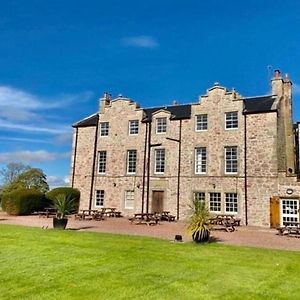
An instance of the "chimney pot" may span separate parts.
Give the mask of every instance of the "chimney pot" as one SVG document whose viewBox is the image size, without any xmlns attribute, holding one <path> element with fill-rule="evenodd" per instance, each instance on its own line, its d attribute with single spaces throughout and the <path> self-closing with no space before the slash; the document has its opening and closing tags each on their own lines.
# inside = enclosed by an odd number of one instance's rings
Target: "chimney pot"
<svg viewBox="0 0 300 300">
<path fill-rule="evenodd" d="M 277 78 L 281 78 L 281 73 L 279 69 L 278 69 L 274 71 L 274 77 Z"/>
</svg>

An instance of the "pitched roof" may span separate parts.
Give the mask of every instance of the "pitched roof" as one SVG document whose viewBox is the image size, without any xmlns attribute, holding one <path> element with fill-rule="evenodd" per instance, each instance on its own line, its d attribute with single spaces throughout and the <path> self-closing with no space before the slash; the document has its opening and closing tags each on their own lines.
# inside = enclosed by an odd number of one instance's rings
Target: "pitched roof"
<svg viewBox="0 0 300 300">
<path fill-rule="evenodd" d="M 276 99 L 276 98 L 271 95 L 267 95 L 269 96 L 264 96 L 249 98 L 245 98 L 244 101 L 244 111 L 243 109 L 244 114 L 259 113 L 264 113 L 269 112 L 276 111 L 276 108 L 273 108 L 273 105 Z"/>
<path fill-rule="evenodd" d="M 146 122 L 149 121 L 151 121 L 152 117 L 152 114 L 161 110 L 163 110 L 169 112 L 170 112 L 172 121 L 173 120 L 185 119 L 189 119 L 191 116 L 191 106 L 190 104 L 187 104 L 183 105 L 175 105 L 171 106 L 159 107 L 144 109 L 143 110 L 145 113 L 145 118 L 142 120 Z"/>
<path fill-rule="evenodd" d="M 96 126 L 98 121 L 98 114 L 96 113 L 88 117 L 83 119 L 72 125 L 72 127 L 76 128 L 81 127 L 89 127 Z"/>
</svg>

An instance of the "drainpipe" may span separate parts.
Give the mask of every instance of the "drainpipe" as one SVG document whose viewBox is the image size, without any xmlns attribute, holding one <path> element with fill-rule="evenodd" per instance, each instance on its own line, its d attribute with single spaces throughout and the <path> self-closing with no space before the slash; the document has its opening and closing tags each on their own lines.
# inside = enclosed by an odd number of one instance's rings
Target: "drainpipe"
<svg viewBox="0 0 300 300">
<path fill-rule="evenodd" d="M 151 121 L 149 122 L 148 133 L 148 146 L 147 167 L 147 186 L 146 203 L 146 213 L 149 213 L 149 202 L 150 184 L 150 165 L 151 147 Z"/>
<path fill-rule="evenodd" d="M 146 124 L 145 141 L 144 148 L 144 152 L 143 169 L 142 186 L 142 213 L 144 213 L 144 204 L 145 188 L 146 166 L 146 162 L 147 148 L 147 144 L 148 128 L 148 123 L 144 123 Z"/>
<path fill-rule="evenodd" d="M 244 179 L 245 203 L 245 225 L 248 225 L 248 199 L 247 180 L 247 116 L 248 115 L 244 114 Z"/>
<path fill-rule="evenodd" d="M 78 127 L 76 127 L 75 140 L 74 152 L 73 156 L 74 154 L 73 161 L 73 168 L 72 177 L 71 186 L 73 189 L 74 185 L 75 171 L 76 160 L 77 150 L 78 132 Z"/>
<path fill-rule="evenodd" d="M 89 206 L 89 210 L 91 210 L 92 205 L 93 191 L 94 187 L 95 169 L 96 160 L 97 150 L 98 131 L 99 121 L 99 115 L 97 115 L 96 127 L 95 134 L 94 152 L 93 159 L 92 169 L 91 176 L 91 186 L 90 193 Z"/>
<path fill-rule="evenodd" d="M 178 172 L 177 189 L 177 220 L 179 220 L 179 214 L 180 206 L 179 208 L 180 202 L 180 184 L 181 166 L 181 145 L 182 127 L 182 120 L 180 120 L 179 132 L 178 149 L 179 147 L 178 154 Z"/>
</svg>

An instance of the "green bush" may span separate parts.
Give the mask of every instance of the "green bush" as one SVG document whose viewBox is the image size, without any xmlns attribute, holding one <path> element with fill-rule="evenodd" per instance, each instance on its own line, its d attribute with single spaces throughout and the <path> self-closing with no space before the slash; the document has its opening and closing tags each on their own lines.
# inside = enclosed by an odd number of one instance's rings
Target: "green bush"
<svg viewBox="0 0 300 300">
<path fill-rule="evenodd" d="M 54 202 L 56 198 L 59 194 L 63 194 L 64 195 L 70 199 L 74 199 L 75 212 L 76 211 L 78 211 L 80 198 L 80 191 L 77 189 L 70 187 L 57 187 L 59 188 L 55 188 L 45 194 L 46 200 L 48 204 L 48 205 L 53 206 Z"/>
<path fill-rule="evenodd" d="M 44 200 L 44 194 L 40 192 L 33 189 L 21 189 L 6 193 L 2 194 L 2 209 L 11 215 L 25 215 L 30 214 L 34 211 L 39 210 L 43 204 Z"/>
</svg>

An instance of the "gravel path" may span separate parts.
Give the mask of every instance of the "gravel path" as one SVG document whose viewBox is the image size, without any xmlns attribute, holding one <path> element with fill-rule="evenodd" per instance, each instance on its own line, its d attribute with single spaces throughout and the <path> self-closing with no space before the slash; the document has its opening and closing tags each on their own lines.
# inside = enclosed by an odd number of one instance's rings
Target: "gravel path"
<svg viewBox="0 0 300 300">
<path fill-rule="evenodd" d="M 183 236 L 183 241 L 191 241 L 191 237 L 186 232 L 184 222 L 160 222 L 160 224 L 155 226 L 139 225 L 132 224 L 125 218 L 108 218 L 103 221 L 79 221 L 72 218 L 69 221 L 67 228 L 75 230 L 85 231 L 102 232 L 132 235 L 148 236 L 171 240 L 174 239 L 175 234 L 179 234 Z M 277 231 L 272 229 L 248 226 L 240 226 L 234 233 L 229 233 L 222 231 L 212 231 L 211 235 L 213 240 L 217 242 L 226 244 L 247 246 L 265 248 L 300 251 L 300 238 L 277 235 Z M 2 212 L 0 212 L 0 224 L 12 224 L 37 227 L 52 228 L 52 218 L 40 218 L 37 216 L 9 216 Z"/>
</svg>

